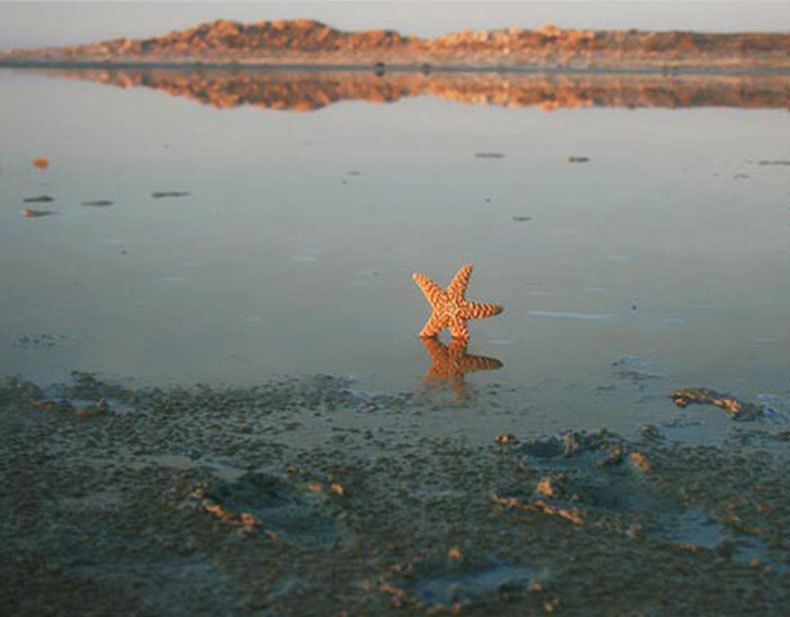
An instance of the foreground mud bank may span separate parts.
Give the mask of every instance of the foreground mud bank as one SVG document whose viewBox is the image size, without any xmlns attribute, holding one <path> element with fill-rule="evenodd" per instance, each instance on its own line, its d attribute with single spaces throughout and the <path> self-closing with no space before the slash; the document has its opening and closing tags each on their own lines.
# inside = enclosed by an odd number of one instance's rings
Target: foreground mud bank
<svg viewBox="0 0 790 617">
<path fill-rule="evenodd" d="M 431 39 L 403 35 L 393 30 L 375 30 L 360 32 L 341 31 L 311 19 L 268 21 L 246 24 L 221 19 L 160 36 L 137 40 L 125 38 L 91 44 L 52 48 L 0 51 L 0 63 L 34 62 L 179 63 L 246 64 L 375 65 L 481 67 L 563 67 L 567 68 L 634 67 L 673 68 L 689 67 L 728 68 L 790 68 L 790 34 L 782 32 L 717 34 L 676 31 L 666 32 L 562 29 L 549 24 L 535 31 L 517 27 L 488 31 L 451 33 Z"/>
<path fill-rule="evenodd" d="M 667 439 L 656 427 L 648 426 L 632 440 L 611 433 L 568 430 L 554 435 L 503 435 L 492 423 L 490 441 L 475 444 L 463 435 L 434 436 L 418 431 L 421 414 L 453 411 L 420 409 L 411 396 L 372 395 L 354 391 L 348 382 L 328 377 L 272 383 L 249 389 L 195 388 L 135 391 L 78 374 L 71 384 L 45 389 L 14 379 L 0 389 L 0 429 L 5 439 L 0 455 L 4 489 L 0 494 L 1 602 L 13 615 L 75 614 L 198 615 L 386 615 L 467 614 L 777 615 L 790 599 L 790 484 L 787 453 L 788 433 L 757 422 L 721 447 L 684 445 Z"/>
</svg>

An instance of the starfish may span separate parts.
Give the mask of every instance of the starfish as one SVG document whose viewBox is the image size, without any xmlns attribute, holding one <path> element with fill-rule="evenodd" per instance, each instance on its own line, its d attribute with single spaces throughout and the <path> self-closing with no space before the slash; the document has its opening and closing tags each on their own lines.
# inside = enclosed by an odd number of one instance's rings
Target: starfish
<svg viewBox="0 0 790 617">
<path fill-rule="evenodd" d="M 451 388 L 455 392 L 457 402 L 461 403 L 467 399 L 467 393 L 463 379 L 466 373 L 484 370 L 495 370 L 502 367 L 502 363 L 496 359 L 482 356 L 470 355 L 466 353 L 467 339 L 457 338 L 451 339 L 449 345 L 445 345 L 435 337 L 422 337 L 423 344 L 431 356 L 433 363 L 422 380 L 424 384 L 432 386 L 440 386 L 444 382 L 448 382 Z"/>
<path fill-rule="evenodd" d="M 444 328 L 448 328 L 452 337 L 466 340 L 470 337 L 466 321 L 470 319 L 486 318 L 502 312 L 503 307 L 497 304 L 472 302 L 465 299 L 465 294 L 473 267 L 470 263 L 460 269 L 446 289 L 442 290 L 437 284 L 425 275 L 418 273 L 413 273 L 413 279 L 420 288 L 434 311 L 420 333 L 420 337 L 431 337 L 436 335 Z"/>
</svg>

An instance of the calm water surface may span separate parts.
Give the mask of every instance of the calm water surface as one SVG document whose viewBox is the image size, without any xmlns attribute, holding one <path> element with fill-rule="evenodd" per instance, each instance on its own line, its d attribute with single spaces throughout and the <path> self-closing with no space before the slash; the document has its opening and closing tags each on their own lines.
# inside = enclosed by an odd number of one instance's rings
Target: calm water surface
<svg viewBox="0 0 790 617">
<path fill-rule="evenodd" d="M 674 387 L 702 386 L 787 403 L 790 348 L 790 166 L 758 163 L 790 159 L 788 109 L 695 108 L 595 108 L 555 110 L 462 104 L 423 95 L 384 105 L 352 100 L 304 112 L 246 106 L 222 109 L 159 92 L 1 70 L 0 75 L 0 371 L 51 383 L 78 369 L 141 384 L 254 384 L 274 377 L 323 373 L 355 377 L 361 390 L 417 391 L 432 359 L 416 334 L 431 311 L 410 276 L 420 270 L 445 286 L 462 263 L 474 263 L 469 299 L 504 304 L 502 316 L 472 323 L 468 353 L 498 359 L 502 368 L 466 375 L 470 406 L 500 404 L 530 416 L 542 427 L 569 421 L 630 427 L 677 414 L 666 395 Z M 52 211 L 50 216 L 23 217 L 23 208 Z M 51 159 L 45 171 L 30 165 L 39 155 Z M 185 191 L 186 196 L 153 198 L 156 191 Z M 24 203 L 25 197 L 52 196 L 52 203 Z M 569 155 L 590 157 L 588 163 L 566 163 Z M 80 205 L 97 199 L 114 202 L 104 207 Z"/>
</svg>

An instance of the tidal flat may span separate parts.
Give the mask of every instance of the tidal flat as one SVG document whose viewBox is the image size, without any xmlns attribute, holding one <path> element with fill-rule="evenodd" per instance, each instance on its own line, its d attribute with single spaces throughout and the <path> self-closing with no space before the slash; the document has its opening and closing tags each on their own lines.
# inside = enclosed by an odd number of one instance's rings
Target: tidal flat
<svg viewBox="0 0 790 617">
<path fill-rule="evenodd" d="M 5 438 L 0 457 L 4 488 L 0 496 L 1 604 L 13 615 L 422 615 L 427 614 L 502 615 L 674 615 L 773 614 L 790 600 L 790 480 L 786 474 L 788 431 L 767 420 L 739 423 L 720 445 L 696 445 L 669 438 L 661 427 L 647 426 L 627 439 L 612 432 L 568 429 L 549 434 L 497 434 L 497 415 L 488 418 L 488 439 L 425 430 L 426 417 L 453 413 L 424 407 L 411 394 L 389 395 L 358 392 L 348 380 L 326 376 L 275 381 L 248 388 L 129 388 L 76 373 L 68 382 L 43 389 L 30 382 L 11 378 L 0 390 L 0 429 Z"/>
<path fill-rule="evenodd" d="M 384 72 L 127 71 L 0 71 L 0 104 L 8 120 L 0 162 L 0 506 L 0 607 L 15 615 L 495 615 L 776 615 L 788 602 L 790 389 L 787 382 L 790 240 L 786 75 L 637 75 Z M 411 275 L 422 271 L 443 289 L 466 262 L 475 264 L 468 300 L 505 305 L 504 313 L 469 323 L 470 339 L 462 343 L 416 336 L 432 311 Z"/>
</svg>

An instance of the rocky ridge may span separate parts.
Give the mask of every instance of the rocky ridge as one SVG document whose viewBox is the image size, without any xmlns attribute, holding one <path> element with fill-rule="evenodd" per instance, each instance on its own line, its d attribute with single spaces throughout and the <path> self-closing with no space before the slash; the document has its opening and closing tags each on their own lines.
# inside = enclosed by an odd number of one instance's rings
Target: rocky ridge
<svg viewBox="0 0 790 617">
<path fill-rule="evenodd" d="M 513 28 L 476 32 L 468 31 L 443 35 L 433 39 L 405 36 L 393 30 L 374 30 L 348 33 L 310 19 L 296 19 L 245 24 L 226 20 L 218 20 L 161 36 L 138 40 L 124 38 L 91 44 L 27 50 L 8 50 L 0 52 L 0 64 L 59 63 L 109 63 L 128 64 L 175 63 L 234 64 L 374 65 L 455 67 L 542 68 L 757 68 L 790 69 L 790 33 L 749 33 L 715 34 L 673 31 L 662 32 L 577 30 L 546 26 L 536 30 Z"/>
</svg>

